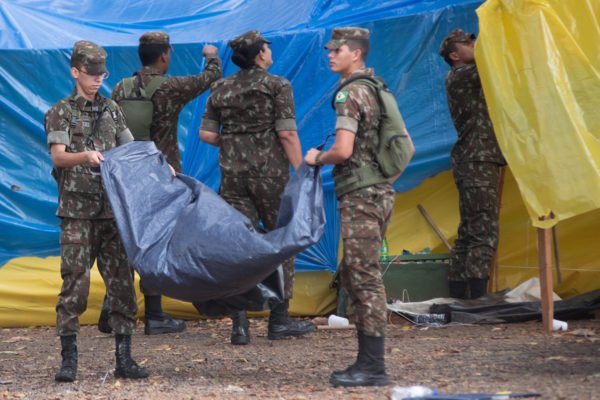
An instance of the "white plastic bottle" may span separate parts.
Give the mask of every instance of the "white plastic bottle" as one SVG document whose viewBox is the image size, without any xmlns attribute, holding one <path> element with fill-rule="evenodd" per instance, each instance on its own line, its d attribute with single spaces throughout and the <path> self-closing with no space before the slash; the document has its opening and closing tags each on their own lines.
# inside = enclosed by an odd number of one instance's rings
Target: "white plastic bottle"
<svg viewBox="0 0 600 400">
<path fill-rule="evenodd" d="M 398 386 L 394 387 L 390 396 L 390 400 L 399 400 L 408 399 L 425 396 L 437 394 L 437 391 L 426 387 L 416 385 L 418 386 L 402 387 Z"/>
</svg>

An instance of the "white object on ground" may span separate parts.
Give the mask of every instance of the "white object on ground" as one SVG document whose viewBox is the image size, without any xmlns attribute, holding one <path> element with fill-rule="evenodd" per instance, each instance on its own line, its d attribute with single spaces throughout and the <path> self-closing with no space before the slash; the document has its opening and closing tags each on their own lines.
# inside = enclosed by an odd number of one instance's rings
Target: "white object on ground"
<svg viewBox="0 0 600 400">
<path fill-rule="evenodd" d="M 399 386 L 395 386 L 392 390 L 390 397 L 391 400 L 399 400 L 408 399 L 425 396 L 437 394 L 437 391 L 426 387 L 416 385 L 418 386 L 403 387 Z"/>
<path fill-rule="evenodd" d="M 349 321 L 347 318 L 341 317 L 333 314 L 329 316 L 328 321 L 328 326 L 331 327 L 344 327 L 349 325 Z"/>
<path fill-rule="evenodd" d="M 553 331 L 567 331 L 568 327 L 568 326 L 567 322 L 554 319 L 553 320 L 552 325 Z"/>
</svg>

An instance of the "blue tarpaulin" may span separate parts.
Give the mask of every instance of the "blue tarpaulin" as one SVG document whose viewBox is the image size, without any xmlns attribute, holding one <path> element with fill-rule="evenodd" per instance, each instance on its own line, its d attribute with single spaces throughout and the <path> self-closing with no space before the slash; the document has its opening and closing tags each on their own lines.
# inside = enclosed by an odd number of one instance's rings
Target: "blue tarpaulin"
<svg viewBox="0 0 600 400">
<path fill-rule="evenodd" d="M 283 279 L 281 271 L 274 281 L 282 284 L 254 288 L 271 274 L 286 260 L 317 242 L 322 235 L 325 223 L 322 180 L 317 167 L 311 167 L 303 163 L 289 181 L 282 196 L 276 229 L 266 233 L 258 232 L 248 218 L 225 202 L 216 192 L 189 176 L 181 175 L 173 176 L 165 158 L 152 142 L 133 142 L 108 151 L 101 166 L 102 179 L 115 216 L 121 237 L 130 262 L 138 272 L 144 286 L 173 298 L 196 303 L 217 299 L 229 299 L 230 304 L 244 304 L 240 309 L 265 309 L 268 298 L 283 299 Z"/>
<path fill-rule="evenodd" d="M 320 143 L 334 129 L 334 115 L 329 103 L 339 77 L 329 71 L 324 45 L 335 26 L 358 25 L 371 30 L 371 47 L 368 62 L 387 82 L 397 96 L 400 109 L 415 143 L 416 156 L 395 187 L 398 192 L 413 189 L 425 179 L 449 168 L 449 150 L 457 138 L 448 113 L 443 81 L 448 68 L 437 52 L 442 38 L 456 26 L 477 32 L 476 9 L 482 1 L 466 0 L 383 0 L 304 0 L 291 2 L 281 0 L 181 1 L 76 1 L 8 0 L 0 4 L 0 266 L 17 256 L 43 256 L 59 254 L 56 184 L 50 175 L 51 165 L 43 125 L 43 114 L 57 101 L 72 92 L 73 83 L 68 71 L 70 52 L 74 41 L 82 39 L 93 40 L 107 48 L 110 75 L 100 91 L 107 96 L 118 81 L 140 68 L 136 39 L 147 30 L 164 30 L 171 35 L 174 48 L 169 75 L 197 74 L 203 67 L 202 44 L 211 43 L 218 46 L 226 77 L 238 70 L 230 61 L 229 39 L 250 29 L 258 29 L 272 41 L 274 64 L 269 71 L 290 79 L 294 90 L 299 134 L 304 152 Z M 200 142 L 197 133 L 207 97 L 206 93 L 185 108 L 180 119 L 179 130 L 184 172 L 216 190 L 220 180 L 216 148 Z M 330 166 L 322 170 L 328 225 L 320 242 L 299 255 L 295 264 L 299 270 L 335 270 L 337 262 L 339 227 L 331 171 Z"/>
</svg>

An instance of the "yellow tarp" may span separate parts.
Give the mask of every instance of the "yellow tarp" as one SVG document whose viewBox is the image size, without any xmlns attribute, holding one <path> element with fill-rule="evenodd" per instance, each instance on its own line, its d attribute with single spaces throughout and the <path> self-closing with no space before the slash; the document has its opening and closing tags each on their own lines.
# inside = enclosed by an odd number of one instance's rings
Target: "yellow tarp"
<svg viewBox="0 0 600 400">
<path fill-rule="evenodd" d="M 533 224 L 538 227 L 547 228 L 558 222 L 600 207 L 600 0 L 488 0 L 478 10 L 480 32 L 476 47 L 476 59 L 490 114 L 500 146 L 515 176 Z M 551 213 L 556 217 L 552 220 L 543 222 L 538 219 Z"/>
<path fill-rule="evenodd" d="M 418 210 L 416 205 L 421 204 L 449 241 L 454 242 L 459 218 L 457 192 L 450 173 L 446 172 L 426 181 L 419 187 L 408 193 L 397 195 L 394 213 L 388 233 L 390 254 L 400 254 L 403 249 L 415 252 L 428 247 L 439 253 L 447 250 Z M 61 283 L 58 257 L 41 258 L 26 257 L 13 260 L 0 269 L 0 327 L 11 327 L 55 324 L 55 313 L 54 308 Z M 500 289 L 513 287 L 530 278 L 538 275 L 537 237 L 535 229 L 531 225 L 514 178 L 508 170 L 505 181 L 500 220 L 500 241 L 499 252 L 500 274 Z M 555 290 L 561 297 L 568 297 L 600 288 L 600 247 L 597 243 L 600 230 L 600 209 L 568 220 L 557 226 L 559 249 L 563 282 L 559 284 L 555 279 Z M 290 312 L 295 315 L 314 315 L 327 313 L 335 308 L 335 291 L 328 288 L 332 275 L 327 272 L 304 272 L 297 275 Z M 88 311 L 81 318 L 83 324 L 96 324 L 104 290 L 100 276 L 94 267 Z M 199 318 L 191 304 L 165 299 L 164 308 L 175 316 L 189 319 Z M 139 316 L 143 315 L 141 298 L 138 291 Z"/>
<path fill-rule="evenodd" d="M 43 325 L 55 326 L 55 306 L 61 285 L 60 268 L 60 257 L 37 258 L 33 257 L 23 257 L 12 260 L 0 269 L 0 327 L 21 327 Z M 304 272 L 297 274 L 293 298 L 290 304 L 290 315 L 319 315 L 332 311 L 336 304 L 336 292 L 328 287 L 333 275 L 328 272 Z M 91 284 L 87 310 L 80 319 L 80 324 L 96 324 L 105 292 L 104 283 L 95 266 L 91 274 Z M 191 304 L 164 297 L 163 308 L 176 317 L 187 319 L 197 319 L 201 317 Z M 143 301 L 139 291 L 139 286 L 136 281 L 138 305 L 138 318 L 143 318 Z M 252 313 L 252 317 L 261 313 Z"/>
<path fill-rule="evenodd" d="M 391 254 L 400 254 L 403 248 L 415 252 L 429 246 L 435 253 L 449 252 L 418 210 L 416 205 L 421 204 L 444 235 L 452 244 L 456 238 L 457 225 L 459 221 L 458 208 L 458 196 L 450 171 L 428 180 L 418 188 L 407 193 L 396 196 L 394 215 L 387 235 Z M 531 226 L 526 209 L 512 174 L 508 169 L 505 177 L 500 216 L 499 271 L 499 289 L 514 288 L 520 283 L 530 278 L 539 276 L 536 228 Z M 554 276 L 555 285 L 554 289 L 561 297 L 566 298 L 600 288 L 600 246 L 598 246 L 598 234 L 600 230 L 600 210 L 595 210 L 560 223 L 557 227 L 557 233 L 560 263 L 563 280 L 560 284 Z"/>
</svg>

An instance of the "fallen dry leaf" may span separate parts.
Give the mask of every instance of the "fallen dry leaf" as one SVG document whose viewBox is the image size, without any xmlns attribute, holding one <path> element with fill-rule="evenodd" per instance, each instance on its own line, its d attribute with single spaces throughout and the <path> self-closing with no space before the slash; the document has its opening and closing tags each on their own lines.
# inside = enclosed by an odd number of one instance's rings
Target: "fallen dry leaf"
<svg viewBox="0 0 600 400">
<path fill-rule="evenodd" d="M 586 337 L 595 336 L 596 334 L 594 330 L 590 329 L 574 329 L 576 330 L 569 331 L 565 333 L 564 332 L 564 336 L 581 336 Z"/>
</svg>

